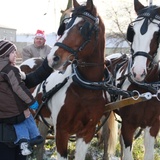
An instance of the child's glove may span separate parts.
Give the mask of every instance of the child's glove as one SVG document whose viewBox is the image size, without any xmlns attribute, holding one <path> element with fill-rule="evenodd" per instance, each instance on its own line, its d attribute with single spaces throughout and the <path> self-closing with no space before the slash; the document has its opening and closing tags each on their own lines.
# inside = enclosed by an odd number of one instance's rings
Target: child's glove
<svg viewBox="0 0 160 160">
<path fill-rule="evenodd" d="M 26 79 L 26 75 L 25 72 L 21 71 L 20 67 L 16 67 L 19 69 L 20 75 L 22 80 L 25 80 Z"/>
<path fill-rule="evenodd" d="M 29 108 L 34 110 L 38 109 L 39 105 L 37 101 L 34 101 L 36 102 L 32 104 Z"/>
<path fill-rule="evenodd" d="M 26 75 L 22 70 L 20 73 L 22 81 L 23 80 L 27 79 L 26 78 Z"/>
</svg>

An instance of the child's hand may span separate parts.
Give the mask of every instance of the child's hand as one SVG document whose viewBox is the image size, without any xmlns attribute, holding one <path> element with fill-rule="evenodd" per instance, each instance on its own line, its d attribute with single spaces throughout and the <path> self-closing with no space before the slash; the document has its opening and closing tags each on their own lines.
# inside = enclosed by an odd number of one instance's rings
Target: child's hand
<svg viewBox="0 0 160 160">
<path fill-rule="evenodd" d="M 15 66 L 19 69 L 20 75 L 22 80 L 25 80 L 26 79 L 26 75 L 25 72 L 21 71 L 21 68 L 19 66 Z"/>
<path fill-rule="evenodd" d="M 26 74 L 22 71 L 20 71 L 21 79 L 24 80 L 26 79 Z"/>
<path fill-rule="evenodd" d="M 24 110 L 25 119 L 26 117 L 27 119 L 30 115 L 30 113 L 29 109 L 28 109 Z"/>
</svg>

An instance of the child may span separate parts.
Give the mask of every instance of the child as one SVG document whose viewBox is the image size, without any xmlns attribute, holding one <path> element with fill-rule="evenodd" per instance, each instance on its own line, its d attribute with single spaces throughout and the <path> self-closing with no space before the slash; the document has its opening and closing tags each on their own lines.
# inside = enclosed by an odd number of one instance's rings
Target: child
<svg viewBox="0 0 160 160">
<path fill-rule="evenodd" d="M 34 110 L 38 108 L 38 104 L 33 97 L 29 90 L 25 85 L 21 78 L 21 74 L 19 69 L 15 66 L 16 62 L 16 46 L 12 43 L 8 41 L 4 40 L 0 40 L 0 92 L 1 100 L 2 100 L 1 104 L 3 104 L 0 109 L 0 118 L 5 119 L 7 118 L 12 119 L 12 124 L 14 121 L 14 126 L 17 137 L 17 139 L 14 143 L 17 145 L 20 145 L 22 155 L 28 155 L 32 153 L 31 146 L 42 143 L 43 142 L 43 138 L 40 134 L 38 129 L 32 116 L 28 108 L 34 109 Z M 24 115 L 20 117 L 19 119 L 19 115 Z"/>
</svg>

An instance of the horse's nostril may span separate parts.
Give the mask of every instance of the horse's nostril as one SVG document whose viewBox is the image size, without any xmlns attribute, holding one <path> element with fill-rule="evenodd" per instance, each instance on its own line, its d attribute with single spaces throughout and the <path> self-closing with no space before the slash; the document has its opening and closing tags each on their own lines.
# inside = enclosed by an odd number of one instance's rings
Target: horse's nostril
<svg viewBox="0 0 160 160">
<path fill-rule="evenodd" d="M 57 60 L 58 62 L 60 58 L 57 56 L 56 55 L 53 59 L 53 61 L 57 62 Z"/>
<path fill-rule="evenodd" d="M 142 77 L 146 75 L 146 74 L 145 70 L 141 76 Z"/>
<path fill-rule="evenodd" d="M 133 71 L 133 76 L 136 77 L 136 73 L 134 72 Z"/>
</svg>

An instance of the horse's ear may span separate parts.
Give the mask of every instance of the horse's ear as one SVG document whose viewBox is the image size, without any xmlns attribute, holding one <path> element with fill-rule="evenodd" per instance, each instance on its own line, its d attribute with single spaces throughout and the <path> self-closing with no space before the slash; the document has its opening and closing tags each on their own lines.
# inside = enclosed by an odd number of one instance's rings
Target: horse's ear
<svg viewBox="0 0 160 160">
<path fill-rule="evenodd" d="M 138 0 L 134 0 L 134 8 L 137 14 L 139 13 L 137 12 L 144 8 L 144 4 L 143 6 Z"/>
<path fill-rule="evenodd" d="M 81 5 L 75 0 L 73 0 L 73 4 L 74 8 L 77 8 Z"/>
<path fill-rule="evenodd" d="M 86 7 L 90 10 L 94 9 L 93 8 L 93 1 L 91 0 L 87 0 Z"/>
</svg>

